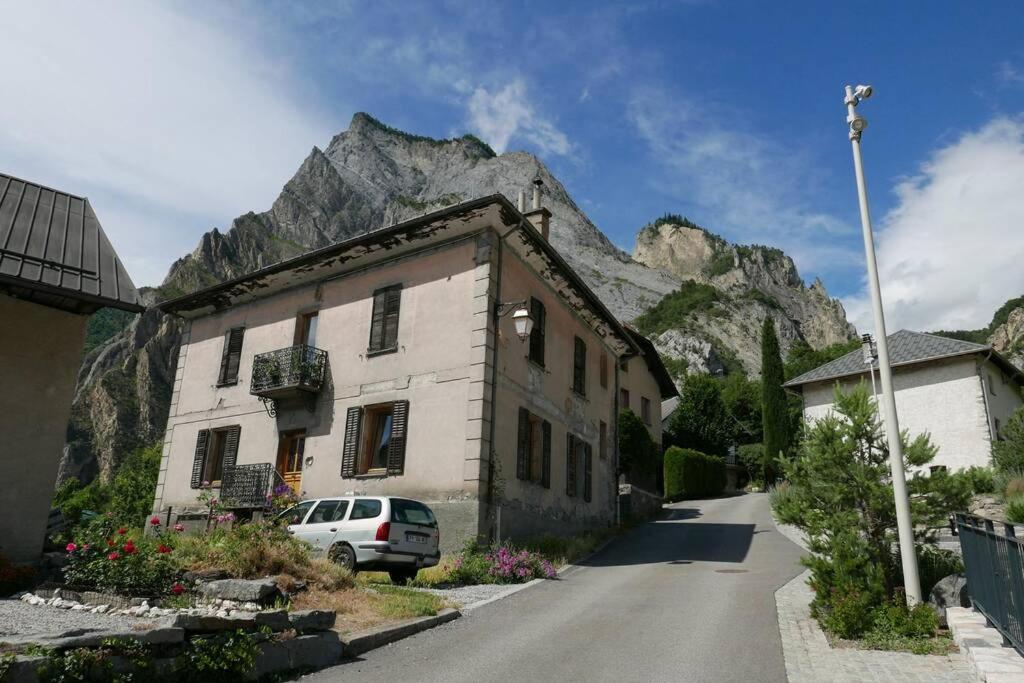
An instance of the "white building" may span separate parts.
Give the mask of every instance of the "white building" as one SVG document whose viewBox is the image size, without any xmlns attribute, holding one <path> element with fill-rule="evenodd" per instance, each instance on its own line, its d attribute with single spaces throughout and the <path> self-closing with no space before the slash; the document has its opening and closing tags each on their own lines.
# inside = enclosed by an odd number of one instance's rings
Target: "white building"
<svg viewBox="0 0 1024 683">
<path fill-rule="evenodd" d="M 901 330 L 888 337 L 900 428 L 913 436 L 928 432 L 939 453 L 930 466 L 952 469 L 991 465 L 991 443 L 999 438 L 1000 428 L 1022 403 L 1021 390 L 1024 374 L 989 346 L 933 335 Z M 850 391 L 863 381 L 871 391 L 871 378 L 860 349 L 790 380 L 785 387 L 802 392 L 805 418 L 810 421 L 821 418 L 831 410 L 836 384 L 844 391 Z M 876 363 L 874 367 L 877 390 L 881 392 Z"/>
</svg>

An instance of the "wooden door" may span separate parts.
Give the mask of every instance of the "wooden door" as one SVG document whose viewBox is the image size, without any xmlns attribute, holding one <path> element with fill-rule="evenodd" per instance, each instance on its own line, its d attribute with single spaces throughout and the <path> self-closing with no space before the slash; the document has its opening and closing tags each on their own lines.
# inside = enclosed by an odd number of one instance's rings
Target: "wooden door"
<svg viewBox="0 0 1024 683">
<path fill-rule="evenodd" d="M 305 431 L 288 432 L 281 435 L 277 464 L 277 470 L 296 495 L 301 495 L 302 490 L 301 485 L 305 435 Z"/>
</svg>

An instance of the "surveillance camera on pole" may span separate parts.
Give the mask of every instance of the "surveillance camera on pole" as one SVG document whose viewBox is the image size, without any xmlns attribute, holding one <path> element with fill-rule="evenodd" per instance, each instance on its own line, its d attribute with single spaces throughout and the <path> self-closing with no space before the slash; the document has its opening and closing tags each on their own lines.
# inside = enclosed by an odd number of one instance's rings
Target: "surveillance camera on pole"
<svg viewBox="0 0 1024 683">
<path fill-rule="evenodd" d="M 882 388 L 885 430 L 888 443 L 897 521 L 899 543 L 907 602 L 912 606 L 922 601 L 910 507 L 907 492 L 902 450 L 884 317 L 860 145 L 862 134 L 868 122 L 855 111 L 856 105 L 873 95 L 873 89 L 869 84 L 845 87 L 845 102 L 848 112 L 849 136 L 852 146 L 860 210 L 875 328 L 878 367 Z M 869 351 L 869 345 L 865 350 L 865 359 Z"/>
</svg>

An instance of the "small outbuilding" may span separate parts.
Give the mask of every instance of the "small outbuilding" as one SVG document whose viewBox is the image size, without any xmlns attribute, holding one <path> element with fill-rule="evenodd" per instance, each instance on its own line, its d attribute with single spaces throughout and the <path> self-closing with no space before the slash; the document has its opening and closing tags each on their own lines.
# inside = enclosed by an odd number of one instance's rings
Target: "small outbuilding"
<svg viewBox="0 0 1024 683">
<path fill-rule="evenodd" d="M 42 550 L 52 496 L 67 429 L 76 380 L 81 363 L 88 316 L 104 306 L 138 312 L 144 309 L 139 294 L 104 232 L 88 199 L 0 173 L 0 389 L 0 553 L 17 564 L 37 560 Z"/>
</svg>

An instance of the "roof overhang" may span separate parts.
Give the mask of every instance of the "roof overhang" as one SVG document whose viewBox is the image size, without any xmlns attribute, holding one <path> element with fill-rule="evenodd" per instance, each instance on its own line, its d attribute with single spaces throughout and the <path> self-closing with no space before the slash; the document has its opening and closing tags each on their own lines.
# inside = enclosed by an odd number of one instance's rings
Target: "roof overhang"
<svg viewBox="0 0 1024 683">
<path fill-rule="evenodd" d="M 495 194 L 451 206 L 389 227 L 376 230 L 280 262 L 245 275 L 159 304 L 160 309 L 187 319 L 195 319 L 242 304 L 264 298 L 285 290 L 337 278 L 373 265 L 457 240 L 489 228 L 498 230 L 509 247 L 553 286 L 589 325 L 619 354 L 640 353 L 639 349 L 620 323 L 534 226 L 503 195 Z"/>
<path fill-rule="evenodd" d="M 634 342 L 641 350 L 648 369 L 655 378 L 660 390 L 660 397 L 664 400 L 679 396 L 678 389 L 664 365 L 653 343 L 646 337 L 631 327 L 627 325 L 623 327 Z"/>
</svg>

